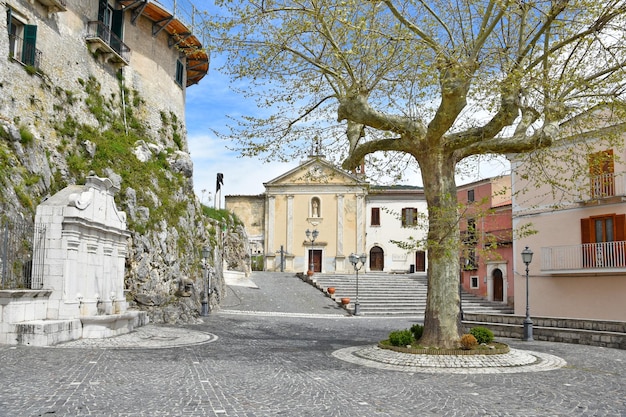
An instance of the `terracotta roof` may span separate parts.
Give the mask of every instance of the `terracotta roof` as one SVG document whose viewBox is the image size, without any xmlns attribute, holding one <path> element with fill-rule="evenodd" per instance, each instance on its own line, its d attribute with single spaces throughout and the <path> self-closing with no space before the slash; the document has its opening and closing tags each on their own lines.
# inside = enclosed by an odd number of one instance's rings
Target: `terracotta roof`
<svg viewBox="0 0 626 417">
<path fill-rule="evenodd" d="M 174 16 L 161 5 L 149 0 L 118 0 L 125 10 L 131 11 L 131 21 L 134 21 L 139 16 L 143 16 L 149 19 L 153 22 L 152 35 L 155 36 L 160 32 L 164 30 L 169 36 L 169 45 L 180 49 L 187 56 L 187 87 L 191 85 L 196 84 L 208 73 L 209 67 L 209 57 L 205 49 L 201 43 L 185 24 Z"/>
</svg>

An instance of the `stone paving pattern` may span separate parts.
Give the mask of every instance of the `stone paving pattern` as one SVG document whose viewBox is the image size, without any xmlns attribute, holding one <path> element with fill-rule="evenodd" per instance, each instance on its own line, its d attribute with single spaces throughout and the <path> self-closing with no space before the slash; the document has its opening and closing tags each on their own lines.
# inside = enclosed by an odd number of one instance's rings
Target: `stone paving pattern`
<svg viewBox="0 0 626 417">
<path fill-rule="evenodd" d="M 481 367 L 459 374 L 443 372 L 398 371 L 379 361 L 361 357 L 368 364 L 338 359 L 342 352 L 353 350 L 363 352 L 394 330 L 410 327 L 418 319 L 349 317 L 327 297 L 290 274 L 255 273 L 252 278 L 257 287 L 231 285 L 221 310 L 212 312 L 203 324 L 179 328 L 150 326 L 132 335 L 88 344 L 80 341 L 49 348 L 0 346 L 0 416 L 289 416 L 626 416 L 626 351 L 580 345 L 505 340 L 514 350 L 563 360 L 567 365 L 543 372 L 480 373 Z M 371 366 L 372 361 L 383 366 Z"/>
</svg>

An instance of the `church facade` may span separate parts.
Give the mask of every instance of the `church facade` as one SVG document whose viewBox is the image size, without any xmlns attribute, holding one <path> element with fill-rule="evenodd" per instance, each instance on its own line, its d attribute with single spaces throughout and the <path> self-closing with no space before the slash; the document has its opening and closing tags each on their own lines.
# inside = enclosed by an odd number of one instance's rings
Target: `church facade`
<svg viewBox="0 0 626 417">
<path fill-rule="evenodd" d="M 225 196 L 226 209 L 236 214 L 243 222 L 247 231 L 252 254 L 263 254 L 264 271 L 304 272 L 311 270 L 317 273 L 350 273 L 355 271 L 348 258 L 351 253 L 366 254 L 367 258 L 363 271 L 399 272 L 426 271 L 426 253 L 418 247 L 407 248 L 392 242 L 422 242 L 427 229 L 420 226 L 420 221 L 426 213 L 426 204 L 422 188 L 405 186 L 399 187 L 373 187 L 359 175 L 339 169 L 320 155 L 312 155 L 295 168 L 265 183 L 265 193 L 257 196 Z"/>
</svg>

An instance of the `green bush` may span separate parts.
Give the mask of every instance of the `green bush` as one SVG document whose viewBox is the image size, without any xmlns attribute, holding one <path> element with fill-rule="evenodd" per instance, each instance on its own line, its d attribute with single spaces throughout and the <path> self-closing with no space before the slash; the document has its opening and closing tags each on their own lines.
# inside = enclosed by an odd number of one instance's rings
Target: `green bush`
<svg viewBox="0 0 626 417">
<path fill-rule="evenodd" d="M 474 336 L 479 344 L 483 344 L 483 343 L 487 344 L 493 342 L 494 338 L 494 335 L 492 331 L 484 327 L 475 327 L 470 330 L 470 334 Z"/>
<path fill-rule="evenodd" d="M 411 332 L 415 340 L 419 340 L 422 336 L 424 328 L 424 326 L 419 324 L 414 324 L 410 329 Z"/>
<path fill-rule="evenodd" d="M 27 127 L 23 126 L 19 127 L 19 131 L 21 139 L 21 143 L 26 146 L 31 145 L 34 141 L 34 135 L 29 131 Z"/>
<path fill-rule="evenodd" d="M 389 335 L 389 342 L 394 346 L 405 346 L 410 345 L 413 341 L 413 336 L 411 331 L 407 329 L 403 330 L 392 331 Z"/>
</svg>

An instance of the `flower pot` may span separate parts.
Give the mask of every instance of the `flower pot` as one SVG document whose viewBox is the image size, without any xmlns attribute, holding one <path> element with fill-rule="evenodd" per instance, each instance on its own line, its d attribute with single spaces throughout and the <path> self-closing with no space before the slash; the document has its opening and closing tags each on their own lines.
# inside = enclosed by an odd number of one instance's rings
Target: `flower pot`
<svg viewBox="0 0 626 417">
<path fill-rule="evenodd" d="M 307 270 L 307 276 L 309 276 L 309 277 L 313 275 L 315 273 L 311 270 Z"/>
<path fill-rule="evenodd" d="M 332 295 L 335 294 L 335 287 L 328 287 L 327 290 L 328 294 Z"/>
<path fill-rule="evenodd" d="M 349 304 L 350 302 L 350 298 L 346 298 L 348 297 L 344 298 L 341 298 L 341 304 L 344 305 L 344 306 Z"/>
</svg>

